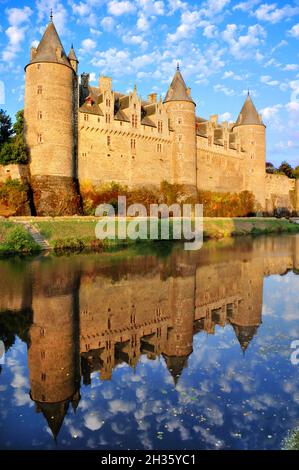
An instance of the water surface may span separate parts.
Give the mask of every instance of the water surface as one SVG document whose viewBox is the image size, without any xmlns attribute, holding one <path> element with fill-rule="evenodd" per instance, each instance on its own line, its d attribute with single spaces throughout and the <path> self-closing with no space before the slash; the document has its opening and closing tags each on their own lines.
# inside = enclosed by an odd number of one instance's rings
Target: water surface
<svg viewBox="0 0 299 470">
<path fill-rule="evenodd" d="M 0 260 L 0 339 L 4 342 L 6 351 L 0 374 L 0 449 L 280 449 L 289 432 L 299 425 L 299 367 L 291 363 L 291 342 L 299 337 L 299 236 L 268 236 L 207 243 L 199 252 L 187 252 L 179 245 L 138 246 L 134 249 L 117 253 L 68 256 L 51 256 Z"/>
</svg>

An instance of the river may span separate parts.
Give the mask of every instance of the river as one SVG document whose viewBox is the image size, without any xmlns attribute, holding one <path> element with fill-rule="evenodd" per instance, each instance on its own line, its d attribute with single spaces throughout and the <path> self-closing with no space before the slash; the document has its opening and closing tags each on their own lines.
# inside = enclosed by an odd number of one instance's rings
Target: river
<svg viewBox="0 0 299 470">
<path fill-rule="evenodd" d="M 242 237 L 219 242 L 208 242 L 197 252 L 184 251 L 181 244 L 137 245 L 131 249 L 110 253 L 0 259 L 0 338 L 6 349 L 1 358 L 0 389 L 0 449 L 280 449 L 291 431 L 299 425 L 299 364 L 291 360 L 293 340 L 299 339 L 299 235 Z"/>
</svg>

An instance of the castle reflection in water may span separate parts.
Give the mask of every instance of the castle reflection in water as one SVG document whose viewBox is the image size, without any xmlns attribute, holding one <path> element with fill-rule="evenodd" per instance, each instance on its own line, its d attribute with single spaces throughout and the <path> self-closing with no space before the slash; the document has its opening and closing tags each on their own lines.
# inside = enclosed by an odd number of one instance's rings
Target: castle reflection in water
<svg viewBox="0 0 299 470">
<path fill-rule="evenodd" d="M 85 386 L 91 383 L 91 374 L 98 371 L 102 380 L 110 380 L 114 367 L 124 362 L 134 368 L 143 353 L 150 359 L 162 355 L 175 383 L 188 363 L 188 357 L 192 351 L 193 336 L 201 331 L 213 335 L 216 326 L 231 325 L 244 353 L 262 323 L 263 277 L 273 274 L 283 274 L 289 270 L 299 271 L 299 237 L 258 238 L 254 241 L 245 239 L 241 243 L 215 250 L 212 245 L 197 252 L 189 252 L 174 248 L 168 256 L 160 257 L 154 254 L 143 256 L 125 257 L 119 260 L 117 255 L 81 255 L 57 258 L 53 257 L 36 258 L 23 266 L 21 260 L 19 269 L 7 260 L 0 261 L 0 275 L 3 282 L 0 301 L 0 315 L 22 315 L 29 319 L 27 332 L 21 332 L 28 345 L 28 363 L 30 375 L 31 399 L 35 402 L 37 412 L 43 413 L 54 436 L 58 434 L 69 406 L 77 407 L 80 400 L 81 377 Z"/>
</svg>

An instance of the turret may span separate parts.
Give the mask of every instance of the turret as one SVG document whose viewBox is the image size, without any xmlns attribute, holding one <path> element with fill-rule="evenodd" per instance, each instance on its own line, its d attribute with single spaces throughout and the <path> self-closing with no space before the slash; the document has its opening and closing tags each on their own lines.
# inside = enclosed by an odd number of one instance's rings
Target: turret
<svg viewBox="0 0 299 470">
<path fill-rule="evenodd" d="M 187 191 L 192 194 L 196 188 L 196 135 L 195 112 L 195 104 L 190 94 L 190 89 L 187 88 L 178 66 L 176 72 L 166 95 L 164 102 L 169 119 L 170 128 L 174 131 L 173 154 L 173 182 L 184 185 Z"/>
<path fill-rule="evenodd" d="M 38 215 L 57 215 L 72 214 L 78 212 L 78 196 L 76 190 L 76 143 L 77 125 L 76 121 L 77 95 L 77 61 L 73 48 L 67 58 L 51 16 L 51 19 L 37 48 L 31 48 L 30 62 L 25 68 L 25 101 L 24 105 L 25 127 L 25 136 L 30 152 L 30 169 L 32 190 L 35 208 Z"/>
<path fill-rule="evenodd" d="M 168 330 L 167 335 L 167 341 L 164 348 L 163 353 L 167 366 L 176 384 L 183 370 L 187 365 L 189 355 L 193 352 L 193 325 L 195 317 L 195 266 L 186 266 L 180 263 L 179 268 L 180 276 L 174 277 L 172 281 L 172 292 L 170 297 L 172 302 L 171 307 L 171 313 L 172 317 L 171 326 Z"/>
<path fill-rule="evenodd" d="M 69 58 L 70 63 L 76 74 L 77 74 L 78 67 L 78 63 L 79 63 L 76 56 L 73 46 L 73 44 L 72 43 L 70 51 L 68 55 L 68 60 Z"/>
<path fill-rule="evenodd" d="M 69 271 L 57 273 L 57 269 L 52 270 L 49 264 L 48 269 L 37 272 L 34 281 L 34 288 L 32 305 L 33 315 L 33 322 L 30 328 L 30 338 L 28 354 L 28 362 L 30 377 L 30 397 L 36 403 L 36 412 L 42 412 L 52 432 L 54 438 L 56 439 L 70 404 L 76 407 L 80 398 L 79 390 L 80 382 L 79 359 L 79 347 L 78 318 L 76 312 L 74 295 L 72 289 L 75 281 L 70 283 L 72 275 Z"/>
<path fill-rule="evenodd" d="M 247 154 L 247 160 L 246 164 L 247 168 L 246 175 L 246 189 L 254 193 L 256 201 L 256 211 L 259 212 L 265 210 L 265 182 L 266 174 L 265 170 L 266 160 L 266 135 L 265 137 L 266 128 L 261 118 L 256 109 L 249 93 L 249 91 L 247 97 L 233 129 L 240 139 L 241 147 Z"/>
</svg>

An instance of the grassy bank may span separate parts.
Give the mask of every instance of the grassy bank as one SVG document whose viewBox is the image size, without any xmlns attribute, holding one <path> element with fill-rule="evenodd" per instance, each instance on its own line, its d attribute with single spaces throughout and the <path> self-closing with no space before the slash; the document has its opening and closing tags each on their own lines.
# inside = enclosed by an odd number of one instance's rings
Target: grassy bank
<svg viewBox="0 0 299 470">
<path fill-rule="evenodd" d="M 98 220 L 93 217 L 77 217 L 35 218 L 23 217 L 21 218 L 13 218 L 9 221 L 0 221 L 0 252 L 31 252 L 39 249 L 38 247 L 23 227 L 14 223 L 18 220 L 25 220 L 37 229 L 48 242 L 51 248 L 58 252 L 66 250 L 77 252 L 85 250 L 100 251 L 111 248 L 131 245 L 141 241 L 148 242 L 145 240 L 130 240 L 132 239 L 121 240 L 117 238 L 112 240 L 107 239 L 103 240 L 98 240 L 95 235 L 95 229 Z M 278 233 L 299 233 L 299 225 L 292 223 L 285 219 L 265 218 L 204 218 L 204 239 L 221 239 L 234 236 L 267 234 Z M 130 221 L 131 220 L 127 220 L 127 225 Z"/>
</svg>

